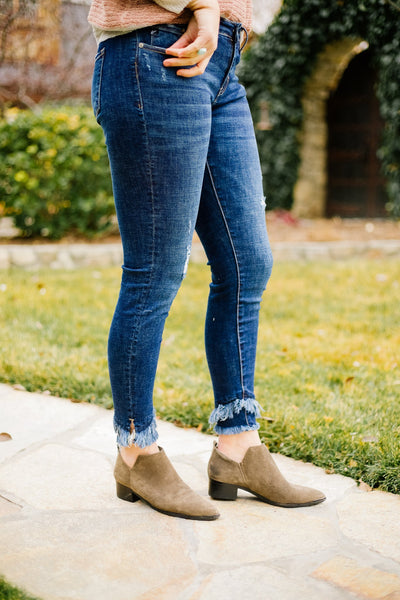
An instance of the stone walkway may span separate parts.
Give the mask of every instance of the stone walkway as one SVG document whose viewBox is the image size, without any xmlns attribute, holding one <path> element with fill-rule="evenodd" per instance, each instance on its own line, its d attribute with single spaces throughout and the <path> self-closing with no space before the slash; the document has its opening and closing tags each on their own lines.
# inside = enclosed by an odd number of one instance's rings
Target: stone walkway
<svg viewBox="0 0 400 600">
<path fill-rule="evenodd" d="M 43 600 L 287 600 L 350 600 L 356 598 L 376 600 L 400 600 L 400 496 L 358 488 L 353 480 L 337 475 L 327 475 L 323 469 L 277 455 L 276 461 L 287 478 L 294 482 L 317 487 L 326 493 L 327 501 L 315 507 L 294 509 L 277 508 L 260 502 L 243 491 L 236 502 L 218 502 L 221 517 L 212 523 L 178 519 L 159 514 L 141 502 L 131 504 L 118 499 L 114 493 L 113 466 L 116 455 L 111 412 L 96 406 L 17 390 L 0 384 L 0 431 L 10 434 L 13 440 L 0 442 L 0 572 L 7 580 Z M 160 442 L 183 478 L 200 494 L 207 495 L 206 467 L 213 439 L 193 430 L 185 430 L 159 421 Z"/>
<path fill-rule="evenodd" d="M 105 243 L 91 244 L 79 243 L 69 244 L 65 243 L 55 244 L 0 244 L 0 269 L 15 268 L 23 268 L 29 270 L 33 270 L 41 268 L 64 269 L 72 269 L 80 267 L 109 266 L 115 265 L 120 266 L 122 262 L 122 248 L 120 243 Z M 320 242 L 314 241 L 301 241 L 275 242 L 271 244 L 275 260 L 340 260 L 360 257 L 377 258 L 400 258 L 400 240 L 395 239 L 383 240 L 363 240 L 345 240 Z M 192 262 L 206 262 L 205 255 L 201 245 L 197 240 L 193 242 L 191 257 Z"/>
</svg>

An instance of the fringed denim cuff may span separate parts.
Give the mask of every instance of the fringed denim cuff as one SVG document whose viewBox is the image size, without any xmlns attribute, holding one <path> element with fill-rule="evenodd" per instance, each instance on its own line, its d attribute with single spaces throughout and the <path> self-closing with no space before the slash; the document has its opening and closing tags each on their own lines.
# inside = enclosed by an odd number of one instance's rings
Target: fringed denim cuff
<svg viewBox="0 0 400 600">
<path fill-rule="evenodd" d="M 244 398 L 240 399 L 236 399 L 225 405 L 220 404 L 212 412 L 209 419 L 209 423 L 214 426 L 215 433 L 220 434 L 236 434 L 244 431 L 257 430 L 259 426 L 255 419 L 261 416 L 261 405 L 253 398 Z M 223 424 L 225 421 L 225 427 Z"/>
<path fill-rule="evenodd" d="M 134 445 L 143 448 L 150 445 L 158 439 L 158 435 L 155 415 L 155 411 L 153 411 L 153 417 L 151 423 L 146 428 L 141 431 L 134 430 L 133 432 L 127 431 L 120 426 L 114 421 L 114 429 L 117 434 L 117 447 L 125 446 L 123 447 Z"/>
</svg>

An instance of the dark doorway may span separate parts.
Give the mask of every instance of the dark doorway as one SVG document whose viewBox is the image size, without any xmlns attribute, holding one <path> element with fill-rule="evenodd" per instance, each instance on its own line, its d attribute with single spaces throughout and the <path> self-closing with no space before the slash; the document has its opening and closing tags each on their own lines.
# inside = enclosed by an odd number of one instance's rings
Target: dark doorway
<svg viewBox="0 0 400 600">
<path fill-rule="evenodd" d="M 342 78 L 337 89 L 330 97 L 327 104 L 328 138 L 328 183 L 326 216 L 359 217 L 382 217 L 387 216 L 385 205 L 388 200 L 385 189 L 385 181 L 380 171 L 381 167 L 377 154 L 383 128 L 383 122 L 379 113 L 379 105 L 375 93 L 376 73 L 371 63 L 371 52 L 367 50 L 358 55 L 351 61 Z"/>
</svg>

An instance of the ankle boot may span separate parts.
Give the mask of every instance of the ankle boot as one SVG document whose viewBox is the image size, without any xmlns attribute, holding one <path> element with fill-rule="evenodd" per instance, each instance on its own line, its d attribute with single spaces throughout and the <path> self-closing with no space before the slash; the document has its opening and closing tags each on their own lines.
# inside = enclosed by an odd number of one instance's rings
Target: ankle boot
<svg viewBox="0 0 400 600">
<path fill-rule="evenodd" d="M 253 446 L 248 449 L 241 464 L 220 453 L 215 444 L 208 466 L 209 483 L 209 494 L 212 498 L 222 500 L 236 500 L 238 488 L 248 491 L 264 502 L 277 506 L 290 508 L 295 507 L 309 506 L 320 503 L 326 499 L 324 493 L 311 488 L 291 484 L 282 476 L 266 446 L 262 445 Z"/>
<path fill-rule="evenodd" d="M 219 513 L 209 501 L 196 494 L 178 475 L 161 447 L 159 452 L 151 455 L 140 455 L 133 466 L 129 468 L 118 453 L 114 471 L 116 483 L 117 496 L 124 500 L 134 502 L 140 499 L 144 501 L 156 510 L 168 515 L 190 519 L 203 520 L 214 520 L 219 517 Z"/>
</svg>

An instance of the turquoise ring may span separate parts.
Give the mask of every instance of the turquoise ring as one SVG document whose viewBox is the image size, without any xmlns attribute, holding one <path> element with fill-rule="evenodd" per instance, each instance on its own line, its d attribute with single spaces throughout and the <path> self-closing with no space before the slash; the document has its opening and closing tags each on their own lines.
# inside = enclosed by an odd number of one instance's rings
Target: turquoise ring
<svg viewBox="0 0 400 600">
<path fill-rule="evenodd" d="M 207 50 L 207 49 L 203 47 L 204 48 L 200 48 L 197 52 L 198 55 L 201 56 L 205 54 L 206 54 Z"/>
</svg>

